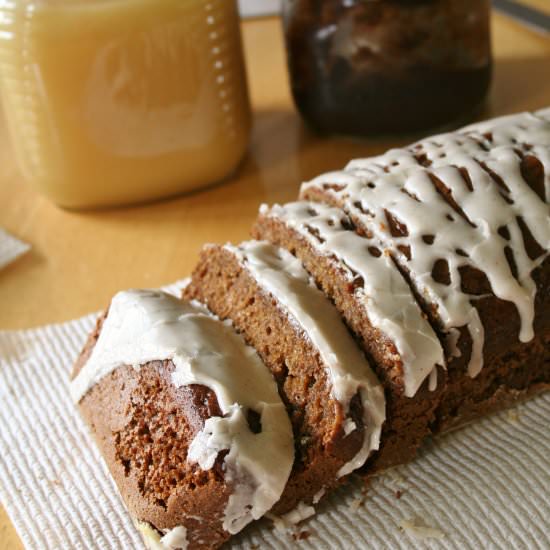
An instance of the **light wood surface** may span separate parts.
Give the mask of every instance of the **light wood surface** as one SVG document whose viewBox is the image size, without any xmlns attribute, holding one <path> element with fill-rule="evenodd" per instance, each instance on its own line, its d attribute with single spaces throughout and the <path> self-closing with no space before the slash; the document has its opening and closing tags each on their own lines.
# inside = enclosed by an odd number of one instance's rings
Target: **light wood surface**
<svg viewBox="0 0 550 550">
<path fill-rule="evenodd" d="M 0 120 L 0 225 L 32 245 L 32 252 L 0 272 L 0 329 L 18 329 L 67 320 L 104 307 L 117 290 L 130 287 L 154 287 L 171 282 L 190 273 L 202 243 L 209 242 L 239 241 L 245 238 L 261 202 L 273 203 L 295 199 L 300 182 L 324 171 L 341 167 L 352 157 L 367 156 L 404 143 L 410 139 L 387 139 L 367 142 L 342 139 L 320 139 L 305 129 L 294 109 L 289 95 L 280 24 L 275 18 L 248 21 L 243 25 L 244 39 L 254 114 L 254 126 L 249 155 L 236 175 L 222 185 L 194 194 L 152 205 L 97 212 L 76 213 L 60 210 L 25 186 L 15 164 L 3 121 Z M 543 37 L 497 14 L 493 22 L 494 31 L 495 69 L 494 81 L 488 104 L 482 116 L 487 117 L 550 106 L 550 37 Z M 0 507 L 0 550 L 20 550 L 22 546 L 5 512 Z M 531 4 L 549 8 L 548 0 L 531 0 Z"/>
</svg>

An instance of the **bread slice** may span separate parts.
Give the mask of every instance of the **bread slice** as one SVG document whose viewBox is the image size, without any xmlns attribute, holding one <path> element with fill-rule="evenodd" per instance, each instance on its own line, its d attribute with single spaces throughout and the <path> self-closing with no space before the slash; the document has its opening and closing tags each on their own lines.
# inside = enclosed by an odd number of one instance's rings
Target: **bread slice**
<svg viewBox="0 0 550 550">
<path fill-rule="evenodd" d="M 281 396 L 291 414 L 296 447 L 296 458 L 293 470 L 280 502 L 273 508 L 276 514 L 286 513 L 301 504 L 310 505 L 327 489 L 334 486 L 347 475 L 364 464 L 370 454 L 378 448 L 381 429 L 385 416 L 384 392 L 364 356 L 359 350 L 332 304 L 310 280 L 300 261 L 286 251 L 263 242 L 249 241 L 237 246 L 205 246 L 190 283 L 185 290 L 185 298 L 200 300 L 222 319 L 230 319 L 248 343 L 256 349 L 277 380 Z"/>
<path fill-rule="evenodd" d="M 245 345 L 228 322 L 223 323 L 198 304 L 185 303 L 172 296 L 157 291 L 127 291 L 115 295 L 107 313 L 100 318 L 75 366 L 71 390 L 131 514 L 150 547 L 214 549 L 254 519 L 263 516 L 281 496 L 292 467 L 294 454 L 291 425 L 272 376 L 253 349 Z"/>
<path fill-rule="evenodd" d="M 317 284 L 334 303 L 370 359 L 374 369 L 385 387 L 388 419 L 384 427 L 380 452 L 369 463 L 369 472 L 412 460 L 420 444 L 429 435 L 434 412 L 445 384 L 444 353 L 441 344 L 418 304 L 409 286 L 389 255 L 383 253 L 375 240 L 360 236 L 355 232 L 351 221 L 342 210 L 317 203 L 302 201 L 269 208 L 263 206 L 252 232 L 255 238 L 264 239 L 288 250 L 300 259 Z"/>
</svg>

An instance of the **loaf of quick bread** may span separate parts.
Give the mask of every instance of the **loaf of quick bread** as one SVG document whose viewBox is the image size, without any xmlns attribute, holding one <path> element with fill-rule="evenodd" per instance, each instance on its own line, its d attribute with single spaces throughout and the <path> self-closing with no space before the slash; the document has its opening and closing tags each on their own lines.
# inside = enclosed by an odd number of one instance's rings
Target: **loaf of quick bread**
<svg viewBox="0 0 550 550">
<path fill-rule="evenodd" d="M 206 245 L 181 299 L 154 291 L 128 291 L 116 295 L 83 349 L 73 372 L 72 394 L 92 432 L 130 512 L 151 549 L 213 549 L 265 512 L 299 518 L 308 517 L 324 494 L 354 472 L 366 475 L 412 459 L 425 438 L 550 388 L 550 109 L 497 119 L 418 142 L 374 158 L 353 161 L 342 171 L 325 174 L 303 185 L 298 202 L 262 207 L 252 230 L 253 240 L 236 245 Z"/>
</svg>

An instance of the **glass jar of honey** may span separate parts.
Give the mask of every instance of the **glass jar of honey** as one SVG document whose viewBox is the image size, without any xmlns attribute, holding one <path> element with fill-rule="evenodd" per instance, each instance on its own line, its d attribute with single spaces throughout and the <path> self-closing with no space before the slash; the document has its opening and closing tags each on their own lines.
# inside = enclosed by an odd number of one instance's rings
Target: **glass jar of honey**
<svg viewBox="0 0 550 550">
<path fill-rule="evenodd" d="M 490 0 L 284 0 L 283 17 L 293 95 L 298 108 L 308 123 L 322 132 L 367 136 L 378 133 L 409 132 L 430 129 L 456 121 L 473 112 L 486 96 L 491 76 L 491 52 L 489 22 Z"/>
<path fill-rule="evenodd" d="M 249 139 L 250 115 L 236 1 L 232 0 L 0 0 L 0 91 L 5 114 L 23 175 L 37 189 L 63 207 L 79 208 L 138 202 L 169 196 L 217 182 L 233 172 L 245 153 Z"/>
</svg>

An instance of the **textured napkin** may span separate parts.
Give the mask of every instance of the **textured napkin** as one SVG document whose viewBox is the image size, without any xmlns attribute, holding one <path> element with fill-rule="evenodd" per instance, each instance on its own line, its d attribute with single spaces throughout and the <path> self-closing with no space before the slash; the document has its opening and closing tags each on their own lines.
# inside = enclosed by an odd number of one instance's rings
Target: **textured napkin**
<svg viewBox="0 0 550 550">
<path fill-rule="evenodd" d="M 550 418 L 550 392 L 510 410 L 487 418 L 428 443 L 415 462 L 392 470 L 371 481 L 368 492 L 364 494 L 364 483 L 356 479 L 318 505 L 318 514 L 291 531 L 281 528 L 282 522 L 265 520 L 248 528 L 227 546 L 240 549 L 277 549 L 293 547 L 312 549 L 392 548 L 467 549 L 549 549 L 548 522 L 550 515 L 550 439 L 548 429 Z M 110 550 L 144 548 L 101 459 L 69 397 L 68 385 L 71 366 L 94 322 L 95 314 L 74 321 L 31 330 L 0 333 L 0 498 L 27 549 Z"/>
<path fill-rule="evenodd" d="M 4 230 L 0 228 L 0 269 L 12 262 L 25 253 L 30 249 L 29 245 L 15 238 Z"/>
</svg>

